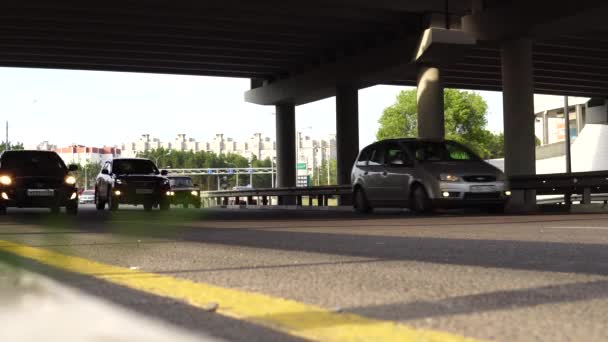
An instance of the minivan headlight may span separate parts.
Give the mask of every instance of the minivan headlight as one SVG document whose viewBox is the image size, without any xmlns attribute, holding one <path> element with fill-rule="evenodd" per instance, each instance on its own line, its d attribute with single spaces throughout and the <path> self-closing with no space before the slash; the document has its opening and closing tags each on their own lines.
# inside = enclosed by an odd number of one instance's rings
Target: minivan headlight
<svg viewBox="0 0 608 342">
<path fill-rule="evenodd" d="M 451 174 L 442 173 L 441 175 L 440 173 L 440 179 L 441 181 L 450 182 L 460 182 L 462 177 Z"/>
<path fill-rule="evenodd" d="M 65 183 L 69 185 L 74 185 L 76 182 L 76 178 L 73 176 L 67 176 L 65 179 Z"/>
<path fill-rule="evenodd" d="M 10 185 L 12 184 L 12 180 L 9 176 L 3 175 L 4 176 L 0 176 L 0 184 L 5 185 Z"/>
</svg>

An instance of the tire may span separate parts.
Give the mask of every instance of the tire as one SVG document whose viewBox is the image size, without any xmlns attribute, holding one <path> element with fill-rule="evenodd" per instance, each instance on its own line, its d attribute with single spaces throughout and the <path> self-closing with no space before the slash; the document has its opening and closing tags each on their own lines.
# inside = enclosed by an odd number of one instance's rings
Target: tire
<svg viewBox="0 0 608 342">
<path fill-rule="evenodd" d="M 159 204 L 159 209 L 162 211 L 168 211 L 170 208 L 170 202 L 168 201 L 161 201 Z"/>
<path fill-rule="evenodd" d="M 95 199 L 96 209 L 99 211 L 103 211 L 105 208 L 105 202 L 101 200 L 100 196 L 98 191 L 95 191 Z"/>
<path fill-rule="evenodd" d="M 76 216 L 78 212 L 78 203 L 74 202 L 76 203 L 70 203 L 66 205 L 66 212 L 67 214 L 72 216 Z"/>
<path fill-rule="evenodd" d="M 182 208 L 187 209 L 189 207 L 188 203 L 183 203 L 182 206 Z"/>
<path fill-rule="evenodd" d="M 153 207 L 153 203 L 144 203 L 144 210 L 150 212 L 148 211 L 152 211 Z"/>
<path fill-rule="evenodd" d="M 60 213 L 60 207 L 58 206 L 54 206 L 50 207 L 50 210 L 52 214 L 56 214 Z"/>
<path fill-rule="evenodd" d="M 412 189 L 411 204 L 411 209 L 414 213 L 419 214 L 427 214 L 433 212 L 433 208 L 431 202 L 425 189 L 421 185 L 417 185 Z"/>
<path fill-rule="evenodd" d="M 199 202 L 197 203 L 195 203 L 194 206 L 196 209 L 200 209 L 201 207 L 201 203 Z"/>
<path fill-rule="evenodd" d="M 119 205 L 118 201 L 114 200 L 111 195 L 111 189 L 108 193 L 108 209 L 111 211 L 117 211 L 119 206 Z"/>
<path fill-rule="evenodd" d="M 361 214 L 364 214 L 369 213 L 372 211 L 372 207 L 371 207 L 363 189 L 361 188 L 356 188 L 354 193 L 353 200 L 353 207 L 355 211 Z"/>
<path fill-rule="evenodd" d="M 0 206 L 0 215 L 5 215 L 7 214 L 7 210 L 6 206 Z"/>
</svg>

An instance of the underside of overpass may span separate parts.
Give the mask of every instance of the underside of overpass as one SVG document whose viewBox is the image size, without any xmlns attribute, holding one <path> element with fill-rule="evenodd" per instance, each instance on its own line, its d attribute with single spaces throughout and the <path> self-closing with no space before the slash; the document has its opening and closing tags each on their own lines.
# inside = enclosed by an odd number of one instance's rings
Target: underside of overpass
<svg viewBox="0 0 608 342">
<path fill-rule="evenodd" d="M 245 94 L 245 100 L 256 104 L 277 106 L 277 130 L 287 145 L 279 149 L 278 168 L 285 176 L 279 175 L 278 185 L 295 185 L 295 147 L 290 135 L 295 135 L 294 106 L 337 95 L 338 172 L 340 183 L 348 183 L 351 163 L 358 150 L 357 89 L 379 84 L 424 85 L 428 91 L 419 91 L 419 115 L 424 115 L 420 136 L 442 137 L 442 113 L 438 113 L 444 88 L 505 91 L 505 115 L 506 170 L 508 174 L 534 173 L 532 93 L 580 96 L 608 97 L 608 21 L 608 5 L 599 0 L 581 0 L 562 3 L 553 1 L 491 0 L 233 0 L 211 1 L 179 0 L 110 0 L 92 3 L 72 0 L 19 0 L 0 3 L 0 66 L 166 73 L 250 78 L 252 89 Z"/>
</svg>

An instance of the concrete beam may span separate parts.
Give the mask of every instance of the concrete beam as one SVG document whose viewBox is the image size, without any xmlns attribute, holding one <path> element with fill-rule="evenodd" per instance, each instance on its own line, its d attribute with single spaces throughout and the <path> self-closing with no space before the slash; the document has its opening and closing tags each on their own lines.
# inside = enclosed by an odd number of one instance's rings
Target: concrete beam
<svg viewBox="0 0 608 342">
<path fill-rule="evenodd" d="M 605 17 L 606 6 L 604 0 L 581 0 L 557 3 L 553 0 L 538 0 L 534 1 L 522 0 L 513 0 L 501 6 L 476 12 L 462 18 L 462 30 L 471 34 L 479 40 L 498 41 L 534 36 L 553 36 L 561 34 L 565 31 L 570 32 L 587 29 L 585 22 L 590 15 L 600 20 L 601 16 L 596 16 L 597 12 L 603 12 Z"/>
<path fill-rule="evenodd" d="M 435 66 L 452 64 L 457 62 L 459 58 L 464 56 L 466 49 L 476 44 L 476 40 L 468 33 L 458 30 L 451 30 L 440 28 L 429 28 L 423 32 L 414 57 L 415 62 L 420 63 L 430 64 Z"/>
<path fill-rule="evenodd" d="M 388 69 L 392 72 L 398 68 L 402 74 L 415 78 L 416 70 L 411 61 L 419 42 L 419 36 L 413 35 L 404 38 L 398 39 L 383 46 L 367 50 L 358 55 L 345 57 L 335 62 L 325 64 L 309 72 L 295 75 L 289 78 L 276 81 L 261 87 L 255 88 L 245 92 L 245 101 L 262 105 L 271 105 L 281 103 L 291 103 L 299 105 L 315 101 L 335 95 L 335 84 L 350 84 L 360 88 L 380 82 L 391 76 L 387 74 Z"/>
</svg>

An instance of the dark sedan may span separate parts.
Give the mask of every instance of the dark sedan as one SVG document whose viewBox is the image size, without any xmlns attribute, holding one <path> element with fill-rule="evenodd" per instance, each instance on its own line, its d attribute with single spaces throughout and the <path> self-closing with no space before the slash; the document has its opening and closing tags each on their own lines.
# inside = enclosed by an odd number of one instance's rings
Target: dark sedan
<svg viewBox="0 0 608 342">
<path fill-rule="evenodd" d="M 67 167 L 57 153 L 48 151 L 4 151 L 0 157 L 0 214 L 5 214 L 7 207 L 32 208 L 50 208 L 52 212 L 59 212 L 61 207 L 65 207 L 68 214 L 76 215 L 78 210 L 78 193 L 75 186 L 76 178 L 69 173 L 78 169 L 75 164 Z"/>
<path fill-rule="evenodd" d="M 159 206 L 161 210 L 168 210 L 170 206 L 172 193 L 170 187 L 169 180 L 165 177 L 167 173 L 164 169 L 161 173 L 151 160 L 138 158 L 117 158 L 108 161 L 104 164 L 100 173 L 97 178 L 95 188 L 95 202 L 98 210 L 104 210 L 106 203 L 111 211 L 117 210 L 120 204 L 143 205 L 146 211 L 150 211 L 155 206 Z"/>
<path fill-rule="evenodd" d="M 196 184 L 193 184 L 191 177 L 183 176 L 171 176 L 167 178 L 169 178 L 171 187 L 171 191 L 173 192 L 172 200 L 172 204 L 176 205 L 180 204 L 186 209 L 190 204 L 196 208 L 201 208 L 200 192 Z"/>
</svg>

